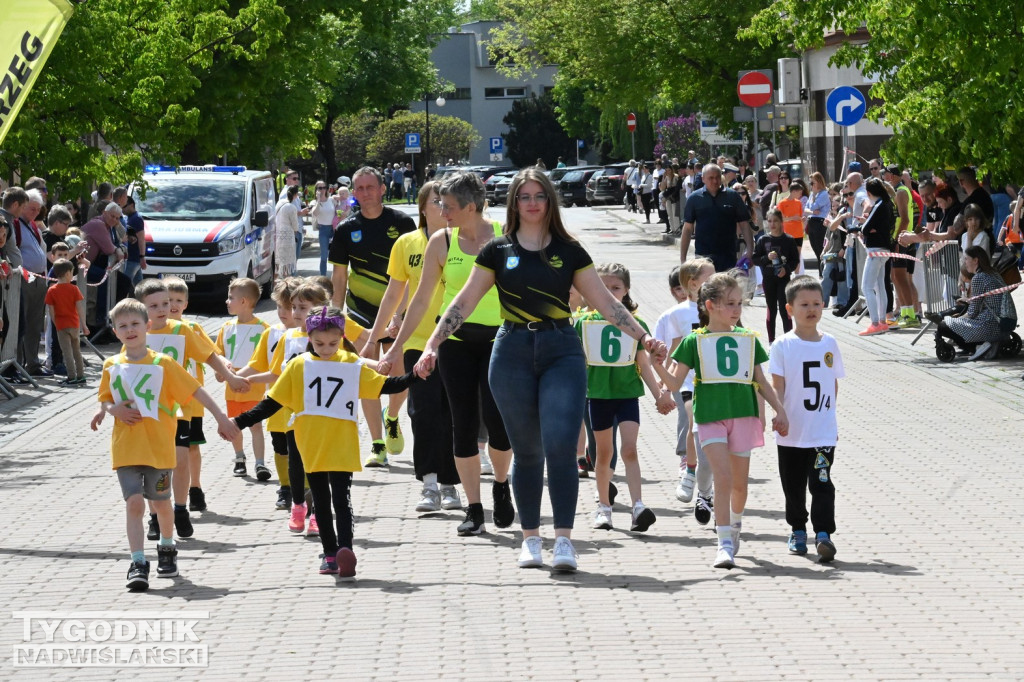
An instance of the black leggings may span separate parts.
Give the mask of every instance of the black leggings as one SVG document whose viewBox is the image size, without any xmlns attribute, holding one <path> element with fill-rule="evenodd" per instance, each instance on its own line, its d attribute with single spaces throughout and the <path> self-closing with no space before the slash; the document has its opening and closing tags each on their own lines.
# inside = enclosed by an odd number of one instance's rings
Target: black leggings
<svg viewBox="0 0 1024 682">
<path fill-rule="evenodd" d="M 961 349 L 965 349 L 972 344 L 970 344 L 958 333 L 954 331 L 947 325 L 945 319 L 937 324 L 936 329 L 936 339 L 946 338 L 953 342 L 954 345 Z"/>
<path fill-rule="evenodd" d="M 818 265 L 819 277 L 823 270 L 823 264 L 821 258 L 826 233 L 826 229 L 823 218 L 810 218 L 807 223 L 806 234 L 816 258 Z"/>
<path fill-rule="evenodd" d="M 792 324 L 790 317 L 786 309 L 786 302 L 785 289 L 790 280 L 790 273 L 782 278 L 777 277 L 771 269 L 765 267 L 762 271 L 762 283 L 767 306 L 766 325 L 769 344 L 774 340 L 776 327 L 775 320 L 777 314 L 781 316 L 784 333 L 790 331 Z"/>
<path fill-rule="evenodd" d="M 436 474 L 440 485 L 454 485 L 460 482 L 454 461 L 452 439 L 452 421 L 449 403 L 439 371 L 434 372 L 425 380 L 412 383 L 408 389 L 407 410 L 411 422 L 413 435 L 413 459 L 416 478 L 422 481 L 425 474 Z M 405 367 L 411 369 L 420 358 L 422 350 L 406 350 L 403 356 Z"/>
<path fill-rule="evenodd" d="M 811 498 L 810 518 L 815 532 L 834 533 L 836 529 L 835 520 L 835 488 L 832 481 L 831 468 L 834 461 L 835 447 L 811 448 L 801 448 L 779 445 L 778 450 L 778 461 L 780 477 L 786 501 L 786 521 L 793 531 L 805 531 L 808 518 L 806 503 L 806 492 L 810 490 Z M 824 468 L 815 468 L 819 453 L 823 458 Z M 823 469 L 825 481 L 820 480 Z"/>
<path fill-rule="evenodd" d="M 489 445 L 496 450 L 509 450 L 511 447 L 502 418 L 494 401 L 488 381 L 488 371 L 493 341 L 472 341 L 448 339 L 438 349 L 438 367 L 451 408 L 454 456 L 462 458 L 476 456 L 478 452 L 478 438 L 481 415 L 487 428 Z"/>
<path fill-rule="evenodd" d="M 294 430 L 290 430 L 286 432 L 288 451 L 288 472 L 291 485 L 292 502 L 296 505 L 303 504 L 305 500 L 305 484 L 306 474 L 304 470 L 304 466 L 295 439 Z"/>
<path fill-rule="evenodd" d="M 314 503 L 315 515 L 320 534 L 320 538 L 325 557 L 333 557 L 340 547 L 352 549 L 354 529 L 354 518 L 351 499 L 352 472 L 324 471 L 322 472 L 309 472 L 307 476 Z M 337 523 L 335 532 L 335 517 Z"/>
</svg>

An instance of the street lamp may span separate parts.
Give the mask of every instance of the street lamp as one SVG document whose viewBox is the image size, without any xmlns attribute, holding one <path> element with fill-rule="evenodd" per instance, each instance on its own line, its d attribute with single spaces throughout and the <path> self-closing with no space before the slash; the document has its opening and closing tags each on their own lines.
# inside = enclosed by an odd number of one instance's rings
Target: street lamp
<svg viewBox="0 0 1024 682">
<path fill-rule="evenodd" d="M 424 97 L 425 105 L 425 143 L 424 156 L 425 160 L 424 165 L 424 181 L 426 181 L 426 165 L 431 163 L 430 129 L 429 120 L 430 113 L 429 110 L 430 93 L 426 93 Z M 439 107 L 445 106 L 447 100 L 442 96 L 438 96 L 434 103 Z"/>
</svg>

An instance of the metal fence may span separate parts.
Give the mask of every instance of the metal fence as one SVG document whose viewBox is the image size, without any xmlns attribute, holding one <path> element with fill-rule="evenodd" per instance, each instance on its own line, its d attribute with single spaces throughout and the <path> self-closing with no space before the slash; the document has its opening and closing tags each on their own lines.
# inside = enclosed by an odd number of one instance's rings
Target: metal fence
<svg viewBox="0 0 1024 682">
<path fill-rule="evenodd" d="M 919 245 L 918 250 L 919 266 L 924 270 L 924 291 L 918 291 L 923 313 L 940 313 L 954 307 L 960 295 L 959 281 L 961 256 L 958 241 L 942 241 Z M 912 345 L 917 343 L 933 326 L 932 322 L 928 321 L 914 339 Z"/>
</svg>

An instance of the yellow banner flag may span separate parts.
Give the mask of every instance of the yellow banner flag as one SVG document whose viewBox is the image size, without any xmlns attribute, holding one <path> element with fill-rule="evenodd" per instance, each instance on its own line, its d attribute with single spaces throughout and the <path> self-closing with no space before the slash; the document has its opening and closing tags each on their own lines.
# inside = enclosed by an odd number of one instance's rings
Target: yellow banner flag
<svg viewBox="0 0 1024 682">
<path fill-rule="evenodd" d="M 72 15 L 73 10 L 66 0 L 3 0 L 0 4 L 0 57 L 0 102 L 0 144 L 4 140 L 65 25 Z"/>
</svg>

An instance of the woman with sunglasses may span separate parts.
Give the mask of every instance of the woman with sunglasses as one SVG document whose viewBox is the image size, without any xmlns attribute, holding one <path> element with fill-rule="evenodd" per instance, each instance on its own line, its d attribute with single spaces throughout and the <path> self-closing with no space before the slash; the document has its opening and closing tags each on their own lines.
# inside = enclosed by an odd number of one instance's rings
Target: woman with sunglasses
<svg viewBox="0 0 1024 682">
<path fill-rule="evenodd" d="M 567 232 L 561 219 L 556 190 L 540 169 L 527 167 L 510 183 L 506 225 L 502 235 L 484 246 L 466 283 L 444 313 L 415 369 L 420 376 L 428 375 L 438 360 L 437 347 L 460 328 L 487 292 L 497 286 L 504 322 L 496 338 L 489 371 L 490 386 L 509 432 L 515 454 L 512 479 L 524 540 L 517 564 L 522 568 L 541 567 L 540 509 L 546 463 L 556 539 L 552 569 L 568 573 L 577 570 L 577 556 L 570 539 L 576 513 L 579 483 L 576 449 L 586 398 L 586 360 L 581 342 L 571 323 L 569 301 L 572 286 L 610 323 L 607 334 L 623 344 L 635 339 L 660 362 L 666 357 L 666 347 L 646 333 L 625 306 L 614 298 L 598 276 L 589 253 Z"/>
<path fill-rule="evenodd" d="M 810 177 L 810 191 L 807 204 L 807 208 L 810 213 L 808 217 L 806 228 L 806 234 L 818 263 L 819 278 L 822 274 L 823 266 L 821 255 L 823 250 L 826 233 L 825 221 L 829 216 L 832 206 L 832 202 L 823 175 L 819 172 L 813 172 Z"/>
<path fill-rule="evenodd" d="M 319 271 L 321 276 L 326 276 L 329 248 L 334 232 L 334 221 L 336 214 L 337 206 L 333 197 L 328 190 L 325 182 L 317 182 L 315 189 L 315 198 L 310 213 L 317 225 L 319 239 L 320 255 Z"/>
</svg>

